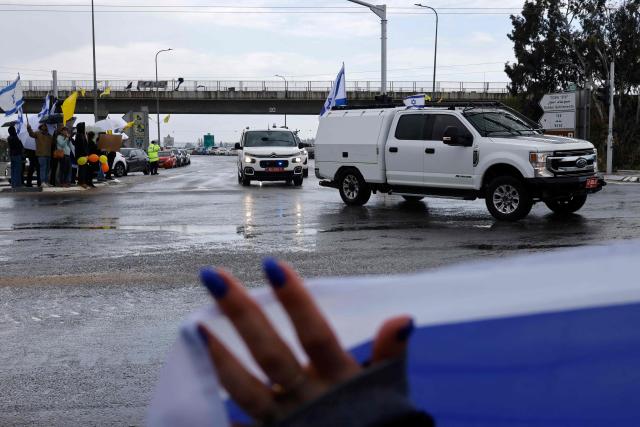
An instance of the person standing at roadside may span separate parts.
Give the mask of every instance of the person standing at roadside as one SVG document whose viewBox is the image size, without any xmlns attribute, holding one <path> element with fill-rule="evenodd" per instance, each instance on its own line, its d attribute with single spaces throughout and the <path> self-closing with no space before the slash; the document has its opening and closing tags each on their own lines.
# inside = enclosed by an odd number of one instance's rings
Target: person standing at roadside
<svg viewBox="0 0 640 427">
<path fill-rule="evenodd" d="M 38 127 L 38 132 L 34 132 L 30 126 L 27 126 L 28 133 L 36 142 L 36 148 L 35 153 L 39 166 L 38 178 L 42 185 L 46 186 L 49 179 L 51 160 L 51 153 L 54 142 L 53 136 L 49 133 L 47 125 L 43 123 Z"/>
<path fill-rule="evenodd" d="M 71 150 L 70 133 L 68 128 L 63 127 L 57 137 L 56 141 L 56 145 L 57 149 L 63 152 L 63 156 L 59 159 L 60 173 L 60 183 L 62 187 L 69 187 L 69 176 L 71 163 L 70 160 Z"/>
<path fill-rule="evenodd" d="M 89 146 L 87 136 L 85 132 L 85 122 L 77 123 L 76 130 L 76 134 L 74 142 L 75 150 L 75 158 L 78 169 L 77 179 L 78 177 L 78 185 L 84 188 L 89 188 L 88 184 L 89 166 L 86 162 L 83 166 L 78 163 L 78 159 L 82 157 L 87 157 L 89 154 Z"/>
<path fill-rule="evenodd" d="M 151 141 L 149 145 L 147 153 L 149 157 L 150 169 L 151 175 L 158 175 L 158 171 L 159 157 L 160 146 L 155 141 Z"/>
<path fill-rule="evenodd" d="M 9 134 L 8 140 L 11 165 L 11 184 L 12 188 L 19 188 L 22 186 L 23 164 L 24 147 L 18 136 L 14 126 L 10 126 L 8 130 Z"/>
</svg>

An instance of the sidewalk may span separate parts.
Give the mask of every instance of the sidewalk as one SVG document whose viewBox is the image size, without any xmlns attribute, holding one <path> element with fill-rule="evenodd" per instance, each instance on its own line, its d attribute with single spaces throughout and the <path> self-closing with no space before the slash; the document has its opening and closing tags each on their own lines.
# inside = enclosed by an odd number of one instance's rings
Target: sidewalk
<svg viewBox="0 0 640 427">
<path fill-rule="evenodd" d="M 0 192 L 7 193 L 64 193 L 77 192 L 90 191 L 91 188 L 86 189 L 78 186 L 72 186 L 67 188 L 57 187 L 22 187 L 15 190 L 10 188 L 8 180 L 0 178 Z M 102 182 L 94 182 L 94 185 L 98 188 L 123 184 L 119 179 L 112 179 L 114 180 Z"/>
<path fill-rule="evenodd" d="M 612 182 L 625 182 L 640 183 L 640 171 L 621 170 L 609 175 L 605 175 L 605 180 Z"/>
</svg>

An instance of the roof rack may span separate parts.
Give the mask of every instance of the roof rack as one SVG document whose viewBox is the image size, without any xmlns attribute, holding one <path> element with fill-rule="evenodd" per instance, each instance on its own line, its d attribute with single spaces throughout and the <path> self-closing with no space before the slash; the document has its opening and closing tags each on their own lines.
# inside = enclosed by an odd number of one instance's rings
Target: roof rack
<svg viewBox="0 0 640 427">
<path fill-rule="evenodd" d="M 464 107 L 506 107 L 504 104 L 498 101 L 476 100 L 455 100 L 453 101 L 430 101 L 425 103 L 424 107 L 447 108 L 452 109 Z M 357 105 L 336 106 L 331 109 L 334 111 L 357 110 L 363 110 L 387 108 L 392 108 L 405 107 L 405 104 L 388 103 L 390 104 L 379 104 Z"/>
</svg>

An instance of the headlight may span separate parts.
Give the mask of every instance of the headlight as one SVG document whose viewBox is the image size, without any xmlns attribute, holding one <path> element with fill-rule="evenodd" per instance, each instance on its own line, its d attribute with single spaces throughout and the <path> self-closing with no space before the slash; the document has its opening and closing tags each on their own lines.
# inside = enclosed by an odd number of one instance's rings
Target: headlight
<svg viewBox="0 0 640 427">
<path fill-rule="evenodd" d="M 530 152 L 530 162 L 534 169 L 535 175 L 537 177 L 552 177 L 553 173 L 546 169 L 547 158 L 554 154 L 551 152 Z"/>
<path fill-rule="evenodd" d="M 292 163 L 299 163 L 301 162 L 301 158 L 300 157 L 296 157 L 292 159 Z"/>
<path fill-rule="evenodd" d="M 255 163 L 256 161 L 255 159 L 249 156 L 244 156 L 244 162 L 247 163 Z"/>
</svg>

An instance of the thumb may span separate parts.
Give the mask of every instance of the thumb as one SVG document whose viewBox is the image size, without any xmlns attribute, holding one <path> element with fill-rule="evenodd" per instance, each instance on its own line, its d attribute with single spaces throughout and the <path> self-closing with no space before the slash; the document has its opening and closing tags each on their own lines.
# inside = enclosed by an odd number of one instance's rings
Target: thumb
<svg viewBox="0 0 640 427">
<path fill-rule="evenodd" d="M 376 363 L 382 361 L 402 357 L 406 352 L 409 338 L 413 332 L 414 328 L 414 323 L 412 317 L 404 315 L 392 318 L 384 322 L 377 335 L 373 345 L 372 363 Z"/>
</svg>

